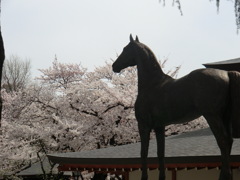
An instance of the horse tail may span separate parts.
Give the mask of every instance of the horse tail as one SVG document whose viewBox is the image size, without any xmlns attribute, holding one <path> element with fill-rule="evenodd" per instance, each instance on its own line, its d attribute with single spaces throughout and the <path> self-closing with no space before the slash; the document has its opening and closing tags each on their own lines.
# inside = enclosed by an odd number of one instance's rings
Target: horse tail
<svg viewBox="0 0 240 180">
<path fill-rule="evenodd" d="M 236 71 L 230 71 L 229 70 L 228 75 L 230 79 L 230 111 L 231 113 L 230 118 L 232 126 L 232 132 L 233 138 L 240 138 L 240 73 Z"/>
</svg>

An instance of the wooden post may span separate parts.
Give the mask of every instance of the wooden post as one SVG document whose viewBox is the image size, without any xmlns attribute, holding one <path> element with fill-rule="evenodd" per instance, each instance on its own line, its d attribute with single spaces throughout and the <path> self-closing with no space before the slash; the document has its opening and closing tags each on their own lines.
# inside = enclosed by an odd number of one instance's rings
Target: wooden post
<svg viewBox="0 0 240 180">
<path fill-rule="evenodd" d="M 124 176 L 124 180 L 129 180 L 129 172 L 126 172 L 122 175 Z"/>
<path fill-rule="evenodd" d="M 177 170 L 173 169 L 172 172 L 172 180 L 177 180 Z"/>
</svg>

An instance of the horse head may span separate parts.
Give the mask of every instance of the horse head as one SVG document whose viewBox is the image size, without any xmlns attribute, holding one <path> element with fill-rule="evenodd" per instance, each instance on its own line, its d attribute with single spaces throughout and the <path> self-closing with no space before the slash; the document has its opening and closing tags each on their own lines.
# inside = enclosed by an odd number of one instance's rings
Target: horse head
<svg viewBox="0 0 240 180">
<path fill-rule="evenodd" d="M 113 71 L 118 73 L 122 70 L 130 66 L 134 66 L 137 65 L 136 60 L 136 47 L 140 44 L 137 35 L 135 41 L 132 36 L 131 34 L 130 36 L 130 40 L 129 44 L 125 47 L 124 48 L 122 52 L 113 64 L 112 66 L 113 70 Z"/>
</svg>

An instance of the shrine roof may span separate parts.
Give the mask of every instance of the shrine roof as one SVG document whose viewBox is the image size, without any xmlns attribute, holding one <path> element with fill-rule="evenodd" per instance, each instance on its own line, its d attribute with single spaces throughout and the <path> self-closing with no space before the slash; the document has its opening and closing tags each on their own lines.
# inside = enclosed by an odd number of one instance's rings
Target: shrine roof
<svg viewBox="0 0 240 180">
<path fill-rule="evenodd" d="M 240 58 L 236 58 L 234 59 L 226 60 L 215 62 L 203 64 L 205 67 L 209 68 L 213 68 L 225 70 L 232 71 L 230 70 L 240 71 Z"/>
<path fill-rule="evenodd" d="M 44 159 L 42 161 L 42 166 L 40 162 L 38 162 L 31 164 L 31 166 L 23 170 L 16 174 L 19 176 L 32 176 L 43 175 L 43 171 L 42 168 L 44 168 L 45 173 L 48 174 L 52 171 L 53 174 L 58 174 L 57 165 L 56 166 L 55 164 L 51 171 L 51 167 L 51 166 L 47 158 L 45 156 Z"/>
<path fill-rule="evenodd" d="M 175 163 L 199 163 L 216 162 L 220 162 L 220 151 L 218 147 L 215 139 L 212 133 L 209 128 L 199 130 L 185 133 L 180 135 L 172 136 L 166 138 L 165 152 L 166 162 L 171 164 Z M 61 165 L 68 164 L 99 165 L 115 164 L 116 165 L 126 164 L 131 165 L 141 164 L 140 157 L 140 143 L 141 142 L 137 143 L 94 150 L 78 152 L 63 153 L 53 154 L 49 154 L 48 156 L 50 160 Z M 150 141 L 148 159 L 149 164 L 157 164 L 157 149 L 156 140 L 154 139 Z M 232 150 L 232 160 L 240 162 L 240 147 L 238 144 L 240 143 L 240 139 L 235 139 Z"/>
</svg>

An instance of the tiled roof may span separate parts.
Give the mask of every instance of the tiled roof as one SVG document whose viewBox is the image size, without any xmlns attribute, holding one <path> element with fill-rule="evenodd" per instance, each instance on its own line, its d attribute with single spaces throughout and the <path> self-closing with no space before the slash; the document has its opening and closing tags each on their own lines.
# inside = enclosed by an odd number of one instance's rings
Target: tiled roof
<svg viewBox="0 0 240 180">
<path fill-rule="evenodd" d="M 221 61 L 209 63 L 206 63 L 206 65 L 210 65 L 223 64 L 235 64 L 240 63 L 240 58 L 236 58 L 234 59 L 233 59 Z"/>
<path fill-rule="evenodd" d="M 209 65 L 212 64 L 212 65 L 216 64 L 214 65 L 219 64 L 235 64 L 240 63 L 240 58 L 234 58 L 236 59 L 232 59 L 223 61 L 214 62 L 210 63 L 206 63 Z"/>
<path fill-rule="evenodd" d="M 33 164 L 32 163 L 31 167 L 27 168 L 28 169 L 22 170 L 19 174 L 18 172 L 18 176 L 30 176 L 43 175 L 43 171 L 41 167 L 41 163 L 39 162 L 37 162 Z M 47 158 L 48 157 L 44 158 L 43 162 L 43 166 L 46 174 L 49 174 L 51 167 Z M 53 169 L 53 174 L 58 174 L 57 165 L 55 165 Z"/>
<path fill-rule="evenodd" d="M 203 64 L 205 67 L 210 68 L 222 69 L 223 70 L 232 71 L 230 70 L 240 71 L 240 58 L 237 58 L 233 59 L 227 60 L 215 62 Z"/>
<path fill-rule="evenodd" d="M 184 161 L 189 158 L 194 161 L 194 157 L 196 161 L 210 160 L 209 156 L 210 157 L 219 157 L 220 153 L 219 149 L 217 145 L 216 141 L 209 128 L 204 129 L 185 133 L 180 135 L 172 136 L 166 138 L 165 152 L 166 162 L 179 161 L 179 159 L 186 159 Z M 105 164 L 115 164 L 115 163 L 119 164 L 124 163 L 133 164 L 140 163 L 140 143 L 111 147 L 107 148 L 88 151 L 66 153 L 52 154 L 48 155 L 51 161 L 61 164 Z M 154 139 L 150 141 L 149 154 L 148 156 L 151 162 L 157 162 L 157 151 L 156 140 Z M 232 150 L 232 155 L 238 155 L 233 157 L 236 159 L 240 153 L 240 139 L 235 139 Z M 207 159 L 201 157 L 207 157 Z"/>
</svg>

